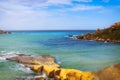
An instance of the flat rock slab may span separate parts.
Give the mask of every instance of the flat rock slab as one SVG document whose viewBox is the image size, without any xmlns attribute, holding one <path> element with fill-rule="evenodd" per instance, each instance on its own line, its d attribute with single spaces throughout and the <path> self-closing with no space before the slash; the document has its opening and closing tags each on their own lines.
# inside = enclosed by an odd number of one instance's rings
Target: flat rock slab
<svg viewBox="0 0 120 80">
<path fill-rule="evenodd" d="M 18 54 L 18 55 L 13 57 L 7 58 L 5 59 L 12 61 L 22 64 L 27 65 L 47 65 L 56 67 L 60 67 L 57 63 L 56 65 L 55 58 L 49 55 L 30 55 Z"/>
</svg>

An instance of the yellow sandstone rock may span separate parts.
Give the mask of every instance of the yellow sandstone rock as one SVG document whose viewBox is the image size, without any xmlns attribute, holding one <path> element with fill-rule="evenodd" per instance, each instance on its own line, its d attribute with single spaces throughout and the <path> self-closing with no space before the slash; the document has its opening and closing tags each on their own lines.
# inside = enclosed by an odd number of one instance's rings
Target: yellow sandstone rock
<svg viewBox="0 0 120 80">
<path fill-rule="evenodd" d="M 45 65 L 31 65 L 33 66 L 28 68 L 32 68 L 30 69 L 36 72 L 37 70 L 39 73 L 46 74 L 47 77 L 49 78 L 53 78 L 55 80 L 98 80 L 98 78 L 94 76 L 95 75 L 91 72 L 83 72 L 79 70 L 71 69 L 57 68 Z"/>
<path fill-rule="evenodd" d="M 120 64 L 118 64 L 102 69 L 96 72 L 86 72 L 74 69 L 70 69 L 60 68 L 60 67 L 56 62 L 55 64 L 55 59 L 52 57 L 47 55 L 45 56 L 46 55 L 42 56 L 31 56 L 22 54 L 14 57 L 8 58 L 7 59 L 7 60 L 14 61 L 24 65 L 25 66 L 35 72 L 40 73 L 40 75 L 34 78 L 36 79 L 33 80 L 120 80 Z"/>
</svg>

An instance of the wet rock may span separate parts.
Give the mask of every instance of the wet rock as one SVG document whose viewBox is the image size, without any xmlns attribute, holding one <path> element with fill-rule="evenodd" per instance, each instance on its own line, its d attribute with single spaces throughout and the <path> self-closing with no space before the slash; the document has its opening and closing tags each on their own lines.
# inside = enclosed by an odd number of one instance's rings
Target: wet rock
<svg viewBox="0 0 120 80">
<path fill-rule="evenodd" d="M 45 78 L 41 77 L 40 78 L 36 78 L 33 80 L 45 80 Z"/>
<path fill-rule="evenodd" d="M 80 35 L 75 37 L 78 39 L 83 39 L 84 35 Z"/>
<path fill-rule="evenodd" d="M 14 61 L 24 65 L 47 65 L 57 67 L 61 67 L 59 65 L 55 63 L 55 61 L 54 57 L 53 57 L 49 55 L 39 55 L 41 56 L 35 55 L 30 55 L 18 54 L 18 56 L 7 58 L 7 60 Z"/>
</svg>

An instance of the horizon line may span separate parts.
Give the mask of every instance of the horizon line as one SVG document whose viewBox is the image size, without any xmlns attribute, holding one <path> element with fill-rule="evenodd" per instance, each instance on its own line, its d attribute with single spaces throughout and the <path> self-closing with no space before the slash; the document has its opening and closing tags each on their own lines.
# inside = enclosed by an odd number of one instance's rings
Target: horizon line
<svg viewBox="0 0 120 80">
<path fill-rule="evenodd" d="M 78 30 L 5 30 L 8 31 L 14 31 L 12 32 L 17 31 L 19 32 L 24 31 L 28 31 L 26 32 L 35 31 L 81 31 L 85 30 L 92 31 L 96 31 L 93 29 L 82 29 Z"/>
</svg>

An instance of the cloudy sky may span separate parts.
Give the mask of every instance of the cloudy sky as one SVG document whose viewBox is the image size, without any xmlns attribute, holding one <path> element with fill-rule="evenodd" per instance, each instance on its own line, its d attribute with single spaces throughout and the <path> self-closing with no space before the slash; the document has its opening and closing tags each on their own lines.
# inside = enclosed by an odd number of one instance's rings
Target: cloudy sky
<svg viewBox="0 0 120 80">
<path fill-rule="evenodd" d="M 90 29 L 103 28 L 107 27 L 115 22 L 120 21 L 120 0 L 0 0 L 0 29 L 11 30 L 73 30 Z"/>
</svg>

